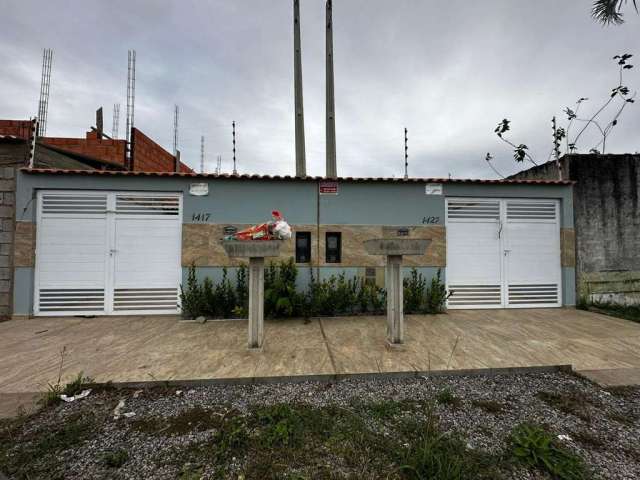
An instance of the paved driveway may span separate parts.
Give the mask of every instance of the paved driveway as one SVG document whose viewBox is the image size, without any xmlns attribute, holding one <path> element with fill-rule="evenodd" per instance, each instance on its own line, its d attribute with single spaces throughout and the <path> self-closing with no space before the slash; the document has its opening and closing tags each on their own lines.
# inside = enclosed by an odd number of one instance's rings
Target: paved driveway
<svg viewBox="0 0 640 480">
<path fill-rule="evenodd" d="M 524 309 L 520 310 L 453 310 L 444 315 L 406 316 L 406 333 L 407 341 L 405 351 L 390 351 L 385 348 L 385 326 L 383 317 L 349 317 L 314 319 L 306 324 L 300 319 L 265 322 L 265 348 L 260 354 L 246 351 L 246 321 L 215 321 L 202 324 L 181 321 L 171 316 L 143 316 L 84 318 L 41 318 L 0 323 L 0 395 L 42 391 L 57 379 L 61 350 L 66 347 L 62 378 L 66 381 L 81 371 L 97 380 L 118 382 L 318 374 L 486 368 L 572 364 L 576 370 L 618 378 L 614 383 L 626 383 L 640 372 L 640 324 L 593 313 L 570 309 Z"/>
</svg>

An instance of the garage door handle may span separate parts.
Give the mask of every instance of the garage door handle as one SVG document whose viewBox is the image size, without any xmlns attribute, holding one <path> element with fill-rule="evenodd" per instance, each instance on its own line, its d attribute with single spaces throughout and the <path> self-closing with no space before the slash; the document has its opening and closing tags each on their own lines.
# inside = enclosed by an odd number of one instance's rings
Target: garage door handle
<svg viewBox="0 0 640 480">
<path fill-rule="evenodd" d="M 111 257 L 112 256 L 118 251 L 115 249 L 110 249 L 109 254 L 110 252 Z"/>
<path fill-rule="evenodd" d="M 511 250 L 509 249 L 505 249 L 504 251 L 504 255 L 507 256 L 507 254 L 511 252 Z"/>
</svg>

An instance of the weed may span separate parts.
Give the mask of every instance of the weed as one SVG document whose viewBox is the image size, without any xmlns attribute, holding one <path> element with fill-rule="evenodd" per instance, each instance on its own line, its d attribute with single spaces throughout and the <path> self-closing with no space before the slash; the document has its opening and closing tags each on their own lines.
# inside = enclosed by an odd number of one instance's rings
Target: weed
<svg viewBox="0 0 640 480">
<path fill-rule="evenodd" d="M 193 432 L 209 430 L 220 427 L 223 419 L 226 415 L 235 415 L 236 411 L 229 411 L 222 413 L 206 410 L 199 406 L 184 411 L 175 416 L 162 418 L 156 417 L 139 418 L 132 421 L 130 425 L 132 429 L 150 435 L 183 435 Z"/>
<path fill-rule="evenodd" d="M 581 480 L 589 477 L 586 467 L 581 458 L 575 455 L 556 442 L 552 435 L 539 426 L 528 424 L 520 424 L 512 432 L 510 438 L 510 452 L 513 459 L 530 467 L 537 468 L 548 473 L 554 478 L 561 480 Z"/>
<path fill-rule="evenodd" d="M 472 401 L 472 405 L 483 410 L 488 413 L 494 414 L 498 414 L 504 412 L 504 404 L 493 400 L 478 399 Z"/>
<path fill-rule="evenodd" d="M 454 409 L 459 409 L 462 405 L 462 400 L 453 393 L 451 389 L 445 388 L 439 392 L 436 396 L 436 400 L 439 404 L 448 406 Z"/>
<path fill-rule="evenodd" d="M 498 474 L 496 466 L 497 459 L 489 455 L 474 451 L 468 448 L 465 441 L 457 435 L 444 433 L 440 430 L 435 418 L 432 413 L 428 413 L 426 423 L 405 426 L 405 430 L 414 429 L 416 433 L 415 437 L 409 432 L 411 441 L 396 452 L 400 471 L 403 478 L 414 480 L 450 480 L 492 478 L 497 478 Z"/>
<path fill-rule="evenodd" d="M 190 464 L 183 465 L 183 467 L 179 476 L 178 475 L 178 480 L 198 480 L 202 479 L 203 471 L 202 467 L 197 467 Z"/>
<path fill-rule="evenodd" d="M 119 468 L 125 464 L 129 458 L 128 452 L 122 449 L 111 451 L 104 454 L 102 458 L 102 461 L 105 466 L 109 468 Z"/>
<path fill-rule="evenodd" d="M 571 437 L 576 441 L 583 445 L 583 446 L 590 447 L 597 449 L 601 448 L 604 444 L 604 440 L 598 436 L 588 431 L 589 430 L 578 430 L 571 433 Z"/>
<path fill-rule="evenodd" d="M 631 412 L 612 412 L 608 414 L 609 418 L 622 424 L 629 426 L 633 426 L 638 419 L 638 415 Z"/>
<path fill-rule="evenodd" d="M 629 398 L 640 392 L 640 389 L 636 386 L 612 386 L 614 387 L 609 387 L 604 390 L 617 397 L 624 398 Z"/>
<path fill-rule="evenodd" d="M 587 422 L 591 422 L 591 414 L 588 407 L 593 403 L 586 395 L 579 391 L 574 391 L 558 393 L 552 392 L 542 391 L 537 394 L 538 398 L 549 405 L 556 408 L 564 413 L 571 414 Z"/>
</svg>

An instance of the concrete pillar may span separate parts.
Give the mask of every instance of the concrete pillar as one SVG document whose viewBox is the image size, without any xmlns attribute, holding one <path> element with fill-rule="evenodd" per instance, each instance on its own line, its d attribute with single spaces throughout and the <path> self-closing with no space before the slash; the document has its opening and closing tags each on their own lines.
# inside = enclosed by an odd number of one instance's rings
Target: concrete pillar
<svg viewBox="0 0 640 480">
<path fill-rule="evenodd" d="M 404 326 L 403 303 L 402 255 L 388 255 L 385 270 L 385 275 L 387 294 L 387 342 L 390 346 L 401 345 L 404 341 Z"/>
<path fill-rule="evenodd" d="M 249 300 L 248 323 L 248 349 L 261 349 L 263 344 L 264 312 L 264 257 L 250 257 L 249 262 Z"/>
</svg>

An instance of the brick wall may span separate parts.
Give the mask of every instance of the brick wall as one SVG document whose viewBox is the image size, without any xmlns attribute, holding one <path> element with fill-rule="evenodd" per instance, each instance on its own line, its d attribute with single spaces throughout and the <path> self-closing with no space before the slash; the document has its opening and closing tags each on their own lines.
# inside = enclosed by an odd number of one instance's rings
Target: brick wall
<svg viewBox="0 0 640 480">
<path fill-rule="evenodd" d="M 132 145 L 132 164 L 129 170 L 138 171 L 161 172 L 176 172 L 175 166 L 176 158 L 162 147 L 136 128 L 132 128 L 132 133 L 131 137 Z M 189 173 L 193 171 L 190 168 L 181 162 L 179 169 L 180 172 Z"/>
<path fill-rule="evenodd" d="M 30 120 L 0 120 L 0 135 L 12 135 L 25 140 L 29 139 L 30 137 L 31 126 L 32 124 Z"/>
<path fill-rule="evenodd" d="M 98 139 L 96 132 L 87 132 L 86 138 L 71 138 L 45 137 L 41 139 L 42 143 L 67 151 L 83 155 L 105 161 L 110 163 L 124 166 L 125 160 L 126 140 Z"/>
</svg>

